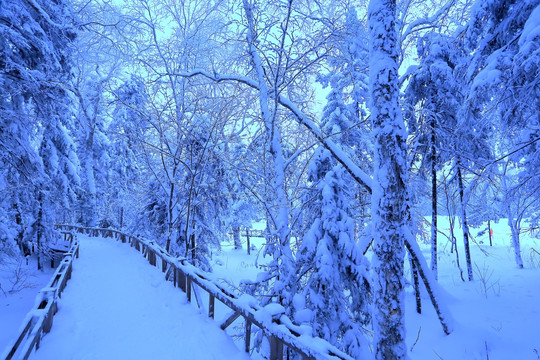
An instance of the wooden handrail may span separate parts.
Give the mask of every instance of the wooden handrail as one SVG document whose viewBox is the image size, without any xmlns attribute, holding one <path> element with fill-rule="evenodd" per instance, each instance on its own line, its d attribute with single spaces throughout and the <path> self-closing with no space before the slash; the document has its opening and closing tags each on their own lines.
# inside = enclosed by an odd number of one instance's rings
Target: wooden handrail
<svg viewBox="0 0 540 360">
<path fill-rule="evenodd" d="M 18 338 L 8 345 L 1 358 L 8 360 L 15 359 L 28 359 L 34 349 L 38 349 L 43 335 L 49 332 L 52 326 L 53 318 L 57 311 L 57 302 L 66 286 L 67 282 L 71 277 L 73 259 L 79 256 L 79 244 L 71 233 L 72 240 L 72 244 L 69 250 L 64 256 L 48 284 L 37 295 L 34 307 L 27 315 L 24 320 Z"/>
<path fill-rule="evenodd" d="M 172 280 L 174 285 L 186 293 L 189 302 L 193 292 L 200 308 L 201 304 L 194 287 L 195 285 L 207 292 L 209 297 L 208 316 L 214 319 L 215 311 L 215 299 L 217 299 L 232 311 L 232 315 L 220 326 L 223 330 L 241 316 L 245 319 L 245 352 L 250 351 L 251 331 L 253 325 L 262 330 L 269 340 L 270 344 L 270 360 L 283 360 L 284 346 L 297 353 L 304 359 L 347 360 L 352 360 L 353 358 L 321 338 L 315 337 L 306 332 L 306 328 L 294 324 L 292 320 L 285 315 L 283 308 L 279 309 L 280 305 L 271 304 L 273 311 L 259 305 L 255 298 L 246 294 L 238 296 L 218 283 L 212 280 L 210 275 L 189 263 L 186 259 L 173 257 L 154 241 L 130 235 L 113 229 L 93 228 L 62 224 L 56 227 L 62 230 L 72 230 L 94 236 L 110 237 L 129 244 L 143 254 L 148 260 L 150 264 L 159 268 L 164 272 L 167 280 Z"/>
</svg>

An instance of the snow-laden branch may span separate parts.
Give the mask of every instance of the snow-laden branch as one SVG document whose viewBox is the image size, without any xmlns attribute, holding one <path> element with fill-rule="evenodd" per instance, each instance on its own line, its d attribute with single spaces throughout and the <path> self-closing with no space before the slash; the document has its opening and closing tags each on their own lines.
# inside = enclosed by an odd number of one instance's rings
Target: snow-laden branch
<svg viewBox="0 0 540 360">
<path fill-rule="evenodd" d="M 311 119 L 302 111 L 289 99 L 278 93 L 278 103 L 289 110 L 295 117 L 298 123 L 306 127 L 322 144 L 326 149 L 330 151 L 337 161 L 342 164 L 349 174 L 361 185 L 369 192 L 371 192 L 372 184 L 372 178 L 359 167 L 343 150 L 340 146 L 322 134 L 315 122 Z M 233 81 L 241 83 L 250 87 L 256 90 L 260 90 L 258 83 L 251 78 L 239 75 L 229 74 L 221 74 L 211 73 L 201 69 L 197 69 L 186 72 L 178 72 L 171 74 L 175 76 L 188 77 L 202 76 L 216 82 Z M 269 96 L 275 96 L 272 92 Z"/>
<path fill-rule="evenodd" d="M 46 22 L 53 26 L 62 29 L 66 28 L 64 27 L 66 26 L 58 23 L 57 24 L 54 20 L 53 21 L 49 15 L 36 1 L 32 0 L 26 0 L 27 4 L 31 6 L 35 10 L 44 18 Z"/>
<path fill-rule="evenodd" d="M 418 19 L 409 24 L 401 36 L 401 43 L 403 43 L 407 37 L 411 35 L 411 34 L 420 30 L 419 27 L 426 25 L 430 25 L 436 22 L 440 18 L 445 15 L 448 11 L 456 2 L 456 0 L 450 0 L 440 8 L 436 13 L 431 16 L 426 17 Z"/>
</svg>

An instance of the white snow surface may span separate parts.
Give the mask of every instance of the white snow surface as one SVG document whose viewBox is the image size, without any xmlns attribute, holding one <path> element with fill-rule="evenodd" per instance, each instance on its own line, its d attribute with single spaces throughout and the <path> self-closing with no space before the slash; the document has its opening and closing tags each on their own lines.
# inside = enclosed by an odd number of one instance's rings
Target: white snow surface
<svg viewBox="0 0 540 360">
<path fill-rule="evenodd" d="M 249 359 L 215 323 L 204 315 L 192 304 L 188 303 L 185 294 L 165 280 L 162 272 L 152 266 L 135 250 L 126 245 L 111 239 L 91 238 L 80 235 L 81 255 L 74 263 L 73 274 L 59 303 L 59 310 L 54 319 L 52 331 L 43 338 L 40 348 L 33 354 L 32 359 L 191 359 Z"/>
<path fill-rule="evenodd" d="M 37 264 L 35 259 L 30 259 L 28 266 L 21 258 L 20 263 L 16 260 L 5 264 L 0 261 L 0 284 L 7 293 L 6 295 L 0 290 L 0 355 L 4 351 L 5 347 L 15 339 L 19 333 L 19 328 L 28 312 L 33 308 L 36 300 L 36 296 L 40 289 L 50 281 L 55 269 L 50 267 L 47 261 L 43 271 L 37 271 Z M 10 293 L 11 283 L 15 276 L 14 271 L 21 271 L 25 274 L 24 287 L 21 291 Z"/>
<path fill-rule="evenodd" d="M 219 328 L 196 309 L 196 305 L 186 303 L 185 295 L 164 280 L 163 274 L 152 266 L 135 250 L 112 239 L 95 239 L 79 235 L 81 242 L 81 257 L 75 260 L 73 276 L 63 294 L 51 333 L 44 337 L 40 348 L 32 358 L 39 359 L 144 359 L 237 359 L 248 359 Z M 406 311 L 406 339 L 408 354 L 411 359 L 501 359 L 538 360 L 540 351 L 539 329 L 540 313 L 538 302 L 540 295 L 540 256 L 531 250 L 540 248 L 540 240 L 529 233 L 522 233 L 522 253 L 526 269 L 517 269 L 510 244 L 511 238 L 510 230 L 504 218 L 497 223 L 491 222 L 494 232 L 493 247 L 489 247 L 488 235 L 476 236 L 478 229 L 471 230 L 478 244 L 472 241 L 471 248 L 475 282 L 462 282 L 446 237 L 440 236 L 439 281 L 443 296 L 453 318 L 454 331 L 448 337 L 444 334 L 424 289 L 422 293 L 423 315 L 415 314 L 413 288 L 408 284 L 405 297 Z M 244 243 L 244 250 L 234 250 L 232 245 L 213 257 L 213 277 L 237 284 L 243 279 L 255 279 L 259 270 L 255 263 L 266 263 L 257 249 L 247 256 Z M 0 294 L 0 340 L 6 340 L 0 350 L 12 339 L 34 301 L 38 287 L 4 297 Z M 466 272 L 460 227 L 456 229 L 461 266 Z M 429 228 L 426 224 L 426 243 L 419 239 L 419 246 L 425 257 L 429 257 Z M 439 216 L 439 225 L 441 232 L 449 236 L 447 216 Z M 216 302 L 216 320 L 230 313 Z M 259 250 L 265 239 L 251 238 L 252 244 Z M 411 279 L 406 260 L 406 278 Z M 481 283 L 483 272 L 486 286 Z M 96 285 L 103 280 L 102 287 Z"/>
</svg>

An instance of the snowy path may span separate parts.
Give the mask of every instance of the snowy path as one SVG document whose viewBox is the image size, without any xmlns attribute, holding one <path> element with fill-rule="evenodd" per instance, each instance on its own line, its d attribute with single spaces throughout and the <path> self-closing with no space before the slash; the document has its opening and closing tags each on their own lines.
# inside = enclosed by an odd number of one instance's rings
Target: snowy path
<svg viewBox="0 0 540 360">
<path fill-rule="evenodd" d="M 250 359 L 247 355 L 239 350 L 228 336 L 219 329 L 218 325 L 198 312 L 194 306 L 188 303 L 184 294 L 163 279 L 163 274 L 157 269 L 148 265 L 147 261 L 133 249 L 112 239 L 90 238 L 79 235 L 81 243 L 81 256 L 74 263 L 73 275 L 59 303 L 59 311 L 55 317 L 51 333 L 44 337 L 40 349 L 34 354 L 33 359 L 128 359 L 188 359 L 192 360 L 207 359 Z"/>
</svg>

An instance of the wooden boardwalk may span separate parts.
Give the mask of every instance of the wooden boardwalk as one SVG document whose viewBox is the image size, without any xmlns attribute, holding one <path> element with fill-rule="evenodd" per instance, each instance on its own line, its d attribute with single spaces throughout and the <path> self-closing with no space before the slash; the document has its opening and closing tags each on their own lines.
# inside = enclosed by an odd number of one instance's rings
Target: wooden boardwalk
<svg viewBox="0 0 540 360">
<path fill-rule="evenodd" d="M 163 273 L 154 267 L 148 266 L 148 262 L 134 249 L 112 239 L 92 238 L 79 234 L 81 256 L 73 265 L 73 279 L 64 292 L 58 304 L 58 309 L 51 332 L 42 339 L 40 347 L 31 358 L 36 359 L 220 359 L 249 359 L 220 328 L 218 324 L 202 315 L 197 309 L 187 302 L 186 296 L 163 278 Z"/>
</svg>

